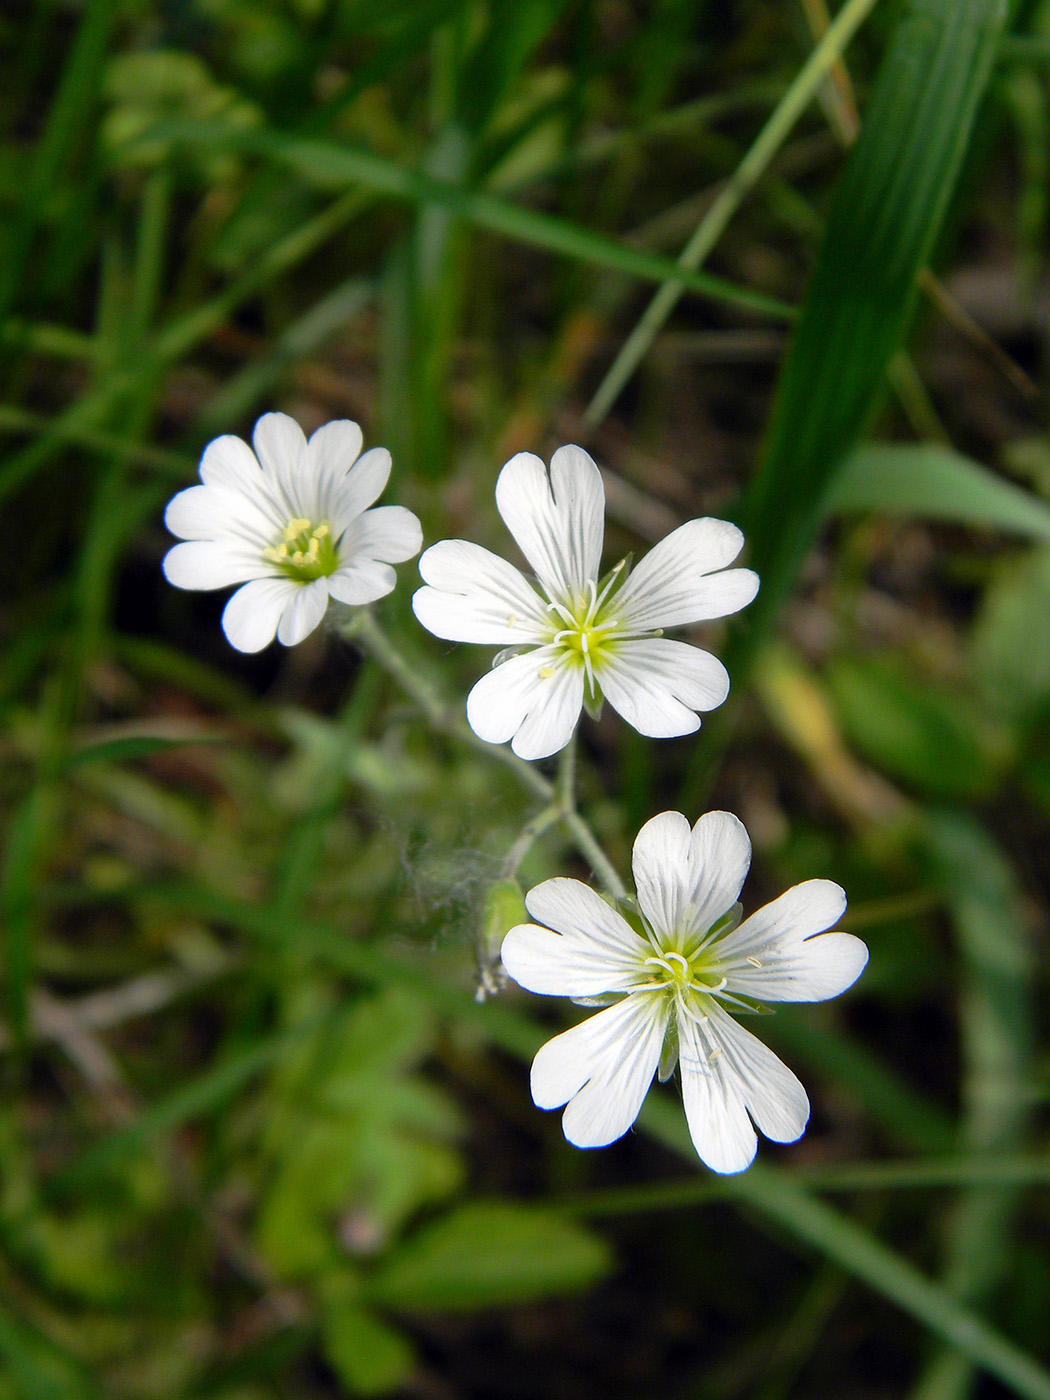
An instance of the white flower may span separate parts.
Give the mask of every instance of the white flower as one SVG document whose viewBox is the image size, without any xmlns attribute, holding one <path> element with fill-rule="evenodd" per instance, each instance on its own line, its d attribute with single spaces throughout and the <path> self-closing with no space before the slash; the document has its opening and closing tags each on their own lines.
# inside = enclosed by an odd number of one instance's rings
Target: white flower
<svg viewBox="0 0 1050 1400">
<path fill-rule="evenodd" d="M 802 1085 L 778 1057 L 727 1013 L 726 1006 L 748 1011 L 770 1001 L 816 1002 L 838 995 L 853 983 L 867 963 L 867 948 L 861 940 L 842 932 L 823 933 L 842 915 L 846 899 L 839 885 L 818 878 L 796 886 L 740 924 L 739 892 L 750 863 L 750 843 L 743 825 L 728 812 L 709 812 L 691 829 L 682 814 L 665 811 L 640 830 L 632 852 L 638 914 L 631 923 L 582 882 L 566 878 L 548 879 L 528 893 L 525 906 L 538 923 L 511 928 L 502 945 L 502 960 L 511 977 L 530 991 L 611 1006 L 546 1043 L 535 1056 L 531 1078 L 533 1100 L 544 1109 L 567 1105 L 562 1121 L 567 1140 L 580 1147 L 604 1146 L 624 1134 L 634 1122 L 656 1071 L 664 1081 L 679 1062 L 688 1127 L 700 1159 L 717 1172 L 740 1172 L 752 1162 L 757 1144 L 755 1128 L 780 1143 L 798 1139 L 808 1121 L 809 1103 Z"/>
<path fill-rule="evenodd" d="M 515 567 L 482 547 L 462 541 L 443 541 L 426 550 L 418 567 L 427 586 L 416 592 L 412 605 L 421 624 L 441 638 L 510 648 L 469 693 L 466 714 L 480 738 L 497 744 L 512 740 L 513 752 L 526 759 L 544 758 L 567 745 L 585 702 L 593 709 L 603 697 L 639 732 L 655 738 L 693 733 L 701 724 L 697 714 L 722 704 L 730 688 L 727 673 L 719 660 L 694 646 L 662 638 L 662 630 L 731 614 L 749 603 L 757 591 L 758 577 L 748 569 L 725 569 L 742 548 L 743 536 L 733 524 L 710 518 L 692 520 L 671 533 L 628 574 L 624 561 L 599 582 L 604 530 L 604 489 L 598 467 L 583 449 L 568 445 L 555 452 L 548 472 L 540 458 L 523 452 L 506 463 L 496 485 L 497 508 L 536 575 L 542 594 Z"/>
<path fill-rule="evenodd" d="M 180 588 L 208 590 L 243 583 L 224 608 L 222 623 L 229 642 L 241 651 L 256 652 L 275 639 L 288 646 L 302 641 L 321 621 L 330 598 L 352 606 L 368 603 L 392 591 L 397 579 L 390 565 L 414 557 L 423 540 L 416 516 L 400 505 L 367 509 L 385 488 L 391 468 L 390 453 L 380 447 L 361 456 L 362 432 L 356 423 L 346 420 L 329 422 L 307 440 L 297 423 L 285 414 L 269 413 L 258 420 L 253 435 L 254 451 L 237 436 L 222 436 L 207 445 L 199 465 L 202 484 L 179 492 L 168 505 L 164 521 L 171 532 L 185 541 L 169 550 L 162 565 L 168 581 Z"/>
</svg>

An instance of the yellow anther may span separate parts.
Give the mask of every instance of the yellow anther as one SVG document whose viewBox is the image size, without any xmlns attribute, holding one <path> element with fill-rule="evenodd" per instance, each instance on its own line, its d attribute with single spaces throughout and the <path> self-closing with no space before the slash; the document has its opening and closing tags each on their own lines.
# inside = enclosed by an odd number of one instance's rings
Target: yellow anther
<svg viewBox="0 0 1050 1400">
<path fill-rule="evenodd" d="M 762 964 L 758 958 L 750 955 L 745 958 L 747 962 L 756 968 L 761 968 Z"/>
<path fill-rule="evenodd" d="M 290 543 L 294 541 L 298 536 L 311 527 L 311 520 L 304 518 L 298 518 L 290 521 L 285 527 L 282 533 L 284 540 Z"/>
<path fill-rule="evenodd" d="M 315 528 L 313 532 L 313 538 L 318 541 L 330 533 L 330 526 L 326 523 L 322 523 Z"/>
<path fill-rule="evenodd" d="M 507 618 L 506 626 L 513 627 L 516 622 L 516 613 L 511 613 Z"/>
<path fill-rule="evenodd" d="M 553 677 L 556 673 L 555 668 L 548 666 L 544 666 L 538 669 L 539 678 L 546 679 Z"/>
</svg>

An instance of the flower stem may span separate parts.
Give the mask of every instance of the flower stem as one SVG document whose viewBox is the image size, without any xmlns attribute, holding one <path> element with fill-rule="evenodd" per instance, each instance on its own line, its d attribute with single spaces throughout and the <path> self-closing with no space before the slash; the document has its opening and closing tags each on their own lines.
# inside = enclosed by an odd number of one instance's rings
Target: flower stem
<svg viewBox="0 0 1050 1400">
<path fill-rule="evenodd" d="M 522 862 L 536 840 L 548 829 L 562 818 L 563 810 L 560 803 L 555 802 L 548 805 L 528 821 L 508 851 L 500 870 L 500 880 L 510 880 L 514 878 Z"/>
<path fill-rule="evenodd" d="M 433 728 L 458 739 L 478 751 L 487 754 L 511 769 L 525 786 L 536 795 L 550 801 L 554 795 L 554 788 L 535 768 L 505 747 L 492 745 L 479 738 L 464 721 L 453 716 L 444 700 L 421 672 L 408 661 L 379 626 L 374 617 L 366 608 L 357 609 L 349 621 L 339 626 L 341 635 L 362 645 L 388 673 L 408 696 L 415 701 Z"/>
<path fill-rule="evenodd" d="M 615 898 L 624 898 L 626 890 L 616 870 L 602 849 L 590 828 L 576 810 L 575 785 L 577 731 L 574 730 L 569 742 L 561 752 L 556 786 L 562 821 L 581 854 L 587 859 L 596 876 Z"/>
<path fill-rule="evenodd" d="M 575 733 L 562 753 L 556 785 L 549 782 L 535 767 L 505 747 L 488 743 L 478 737 L 465 721 L 454 716 L 437 690 L 395 646 L 368 609 L 360 608 L 344 623 L 337 625 L 341 635 L 363 647 L 418 706 L 432 727 L 505 764 L 531 793 L 544 799 L 547 806 L 527 824 L 508 853 L 506 864 L 514 860 L 513 873 L 535 839 L 547 828 L 560 819 L 576 847 L 605 888 L 618 899 L 626 896 L 625 886 L 585 820 L 576 811 L 574 789 L 575 767 Z"/>
</svg>

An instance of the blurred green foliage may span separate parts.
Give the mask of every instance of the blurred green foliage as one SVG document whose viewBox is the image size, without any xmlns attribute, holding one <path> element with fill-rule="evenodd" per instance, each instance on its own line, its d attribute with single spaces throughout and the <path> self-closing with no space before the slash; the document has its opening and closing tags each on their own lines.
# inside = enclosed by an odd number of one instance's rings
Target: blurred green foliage
<svg viewBox="0 0 1050 1400">
<path fill-rule="evenodd" d="M 285 0 L 29 0 L 0 18 L 0 670 L 0 1073 L 0 1400 L 237 1400 L 334 1395 L 795 1396 L 1047 1396 L 1046 1030 L 1047 824 L 1050 819 L 1050 478 L 1045 341 L 1050 5 L 928 0 L 878 5 L 801 118 L 785 125 L 746 199 L 739 170 L 828 27 L 822 3 L 600 0 Z M 734 1181 L 698 1178 L 672 1088 L 653 1095 L 636 1132 L 606 1153 L 578 1154 L 528 1099 L 525 1063 L 562 1012 L 498 988 L 497 945 L 531 882 L 588 870 L 510 769 L 431 723 L 377 666 L 331 633 L 251 659 L 230 652 L 218 626 L 220 601 L 165 587 L 162 504 L 192 479 L 204 443 L 277 406 L 314 426 L 351 416 L 396 459 L 389 498 L 419 512 L 428 541 L 453 533 L 505 550 L 491 486 L 511 452 L 583 441 L 608 471 L 611 549 L 638 550 L 690 515 L 745 519 L 764 592 L 717 644 L 732 666 L 733 698 L 696 738 L 651 745 L 606 718 L 583 728 L 580 783 L 583 813 L 624 876 L 636 825 L 663 807 L 731 807 L 749 824 L 757 854 L 745 904 L 813 875 L 843 883 L 872 965 L 843 1005 L 786 1009 L 761 1029 L 807 1081 L 815 1109 L 808 1136 Z M 407 565 L 383 621 L 452 716 L 486 659 L 438 645 L 412 622 Z M 682 293 L 608 417 L 584 415 L 656 287 Z M 698 272 L 675 262 L 719 197 L 738 189 L 731 225 Z"/>
</svg>

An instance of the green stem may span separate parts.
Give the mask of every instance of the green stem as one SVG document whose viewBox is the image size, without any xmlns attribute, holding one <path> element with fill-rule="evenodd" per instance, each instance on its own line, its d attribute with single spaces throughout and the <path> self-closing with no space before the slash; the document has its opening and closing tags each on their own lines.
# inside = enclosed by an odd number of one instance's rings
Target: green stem
<svg viewBox="0 0 1050 1400">
<path fill-rule="evenodd" d="M 534 843 L 543 833 L 562 818 L 563 810 L 560 803 L 553 803 L 545 807 L 526 824 L 508 851 L 500 870 L 500 880 L 513 880 L 522 862 Z"/>
<path fill-rule="evenodd" d="M 619 899 L 626 895 L 626 888 L 586 822 L 576 810 L 573 790 L 575 734 L 561 757 L 557 789 L 529 763 L 504 746 L 491 744 L 479 738 L 464 720 L 454 716 L 437 690 L 406 658 L 383 631 L 369 610 L 362 608 L 338 628 L 341 634 L 364 647 L 417 705 L 433 728 L 502 763 L 510 769 L 530 792 L 544 800 L 547 806 L 522 832 L 508 856 L 508 861 L 533 827 L 537 828 L 518 856 L 519 864 L 533 839 L 556 820 L 561 820 L 577 849 L 609 892 Z"/>
<path fill-rule="evenodd" d="M 876 0 L 848 0 L 810 56 L 744 158 L 707 211 L 677 262 L 682 271 L 694 272 L 701 267 L 746 195 L 750 192 L 843 51 L 850 38 L 871 9 Z M 584 414 L 583 422 L 591 428 L 601 423 L 685 290 L 684 282 L 670 278 L 663 283 L 609 369 Z"/>
</svg>

